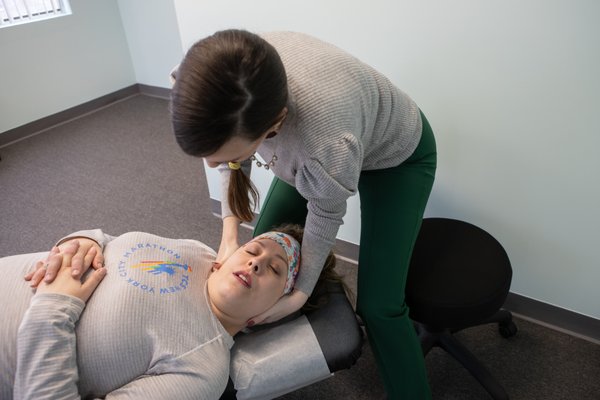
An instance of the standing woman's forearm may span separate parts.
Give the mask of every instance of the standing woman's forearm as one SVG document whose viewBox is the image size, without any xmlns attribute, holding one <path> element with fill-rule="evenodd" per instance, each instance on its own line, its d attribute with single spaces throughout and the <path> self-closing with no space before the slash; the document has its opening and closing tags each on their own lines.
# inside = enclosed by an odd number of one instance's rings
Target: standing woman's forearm
<svg viewBox="0 0 600 400">
<path fill-rule="evenodd" d="M 230 216 L 223 219 L 223 229 L 221 241 L 227 243 L 238 242 L 238 236 L 240 221 L 239 219 L 233 216 Z"/>
<path fill-rule="evenodd" d="M 221 241 L 216 261 L 221 263 L 225 261 L 232 253 L 236 251 L 239 246 L 238 240 L 238 236 L 240 220 L 233 216 L 228 216 L 223 219 L 223 229 L 222 234 Z"/>
</svg>

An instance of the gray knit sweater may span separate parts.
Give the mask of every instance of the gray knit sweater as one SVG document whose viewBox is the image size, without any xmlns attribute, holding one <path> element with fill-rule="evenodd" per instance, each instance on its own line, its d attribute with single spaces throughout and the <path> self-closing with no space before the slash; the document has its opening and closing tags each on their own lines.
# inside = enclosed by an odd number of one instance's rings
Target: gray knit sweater
<svg viewBox="0 0 600 400">
<path fill-rule="evenodd" d="M 345 213 L 347 199 L 356 194 L 361 171 L 387 168 L 399 165 L 410 156 L 417 146 L 421 136 L 422 122 L 417 104 L 380 73 L 337 47 L 304 34 L 289 32 L 274 32 L 261 35 L 278 50 L 286 69 L 290 95 L 287 118 L 279 134 L 263 142 L 257 152 L 268 162 L 275 153 L 278 158 L 272 170 L 277 177 L 294 186 L 309 203 L 302 249 L 302 264 L 296 288 L 308 294 L 313 290 L 327 255 L 335 243 L 335 239 Z M 231 215 L 226 193 L 229 180 L 229 169 L 224 165 L 219 168 L 222 178 L 222 217 Z M 251 163 L 247 161 L 244 165 L 247 171 Z"/>
<path fill-rule="evenodd" d="M 80 299 L 66 295 L 45 293 L 34 296 L 23 277 L 46 252 L 0 258 L 0 302 L 3 306 L 0 312 L 0 399 L 61 399 L 92 398 L 121 399 L 218 399 L 225 388 L 228 380 L 230 352 L 233 340 L 213 314 L 206 296 L 206 282 L 215 252 L 198 241 L 166 239 L 146 233 L 132 232 L 114 238 L 95 230 L 75 234 L 95 239 L 103 246 L 107 274 L 85 306 Z"/>
</svg>

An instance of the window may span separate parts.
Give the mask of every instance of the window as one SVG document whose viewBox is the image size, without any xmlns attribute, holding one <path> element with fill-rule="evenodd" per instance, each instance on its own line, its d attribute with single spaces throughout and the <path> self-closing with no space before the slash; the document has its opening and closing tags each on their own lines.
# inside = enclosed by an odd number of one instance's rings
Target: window
<svg viewBox="0 0 600 400">
<path fill-rule="evenodd" d="M 63 15 L 70 15 L 71 11 L 67 0 L 0 0 L 0 28 L 30 22 L 57 17 Z"/>
</svg>

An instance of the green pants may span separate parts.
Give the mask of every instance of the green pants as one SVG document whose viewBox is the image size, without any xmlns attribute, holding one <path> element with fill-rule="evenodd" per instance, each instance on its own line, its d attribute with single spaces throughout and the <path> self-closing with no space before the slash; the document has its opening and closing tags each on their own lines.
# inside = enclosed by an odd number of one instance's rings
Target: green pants
<svg viewBox="0 0 600 400">
<path fill-rule="evenodd" d="M 405 285 L 412 251 L 420 226 L 433 183 L 436 169 L 436 147 L 433 132 L 425 116 L 421 114 L 423 122 L 422 136 L 419 144 L 412 156 L 400 165 L 392 168 L 361 172 L 358 186 L 361 204 L 361 229 L 358 276 L 357 311 L 365 323 L 369 341 L 380 371 L 389 399 L 431 399 L 423 355 L 405 301 Z M 255 228 L 254 235 L 264 232 L 281 223 L 296 223 L 304 226 L 307 210 L 307 201 L 291 186 L 276 177 L 271 185 Z"/>
</svg>

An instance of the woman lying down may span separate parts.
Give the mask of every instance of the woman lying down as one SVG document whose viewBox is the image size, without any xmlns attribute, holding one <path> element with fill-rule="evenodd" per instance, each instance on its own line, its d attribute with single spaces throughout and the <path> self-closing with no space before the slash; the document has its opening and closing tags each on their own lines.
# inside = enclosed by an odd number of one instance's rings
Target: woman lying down
<svg viewBox="0 0 600 400">
<path fill-rule="evenodd" d="M 284 231 L 290 227 L 260 235 L 241 247 L 221 265 L 214 263 L 216 252 L 199 241 L 167 239 L 146 233 L 132 232 L 113 238 L 98 230 L 77 232 L 49 253 L 37 253 L 0 258 L 0 302 L 2 309 L 0 328 L 0 399 L 135 398 L 218 399 L 226 387 L 229 371 L 229 357 L 234 335 L 246 326 L 249 319 L 267 310 L 281 297 L 292 291 L 299 265 L 299 241 Z M 91 264 L 98 269 L 92 269 L 80 280 L 82 266 Z M 47 257 L 45 263 L 37 261 Z"/>
</svg>

